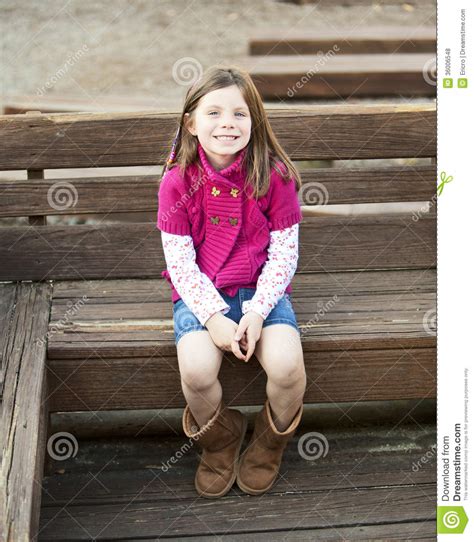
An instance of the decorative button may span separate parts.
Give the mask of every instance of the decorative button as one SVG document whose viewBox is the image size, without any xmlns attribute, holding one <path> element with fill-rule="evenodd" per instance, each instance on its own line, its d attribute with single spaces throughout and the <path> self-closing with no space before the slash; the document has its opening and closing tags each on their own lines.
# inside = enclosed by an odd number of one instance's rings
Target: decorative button
<svg viewBox="0 0 474 542">
<path fill-rule="evenodd" d="M 191 210 L 192 213 L 196 213 L 197 211 L 197 207 L 193 206 Z"/>
<path fill-rule="evenodd" d="M 237 197 L 239 193 L 239 190 L 236 188 L 232 188 L 230 191 L 230 192 L 232 196 L 233 197 Z"/>
<path fill-rule="evenodd" d="M 260 201 L 258 201 L 258 205 L 261 209 L 262 205 L 262 202 Z"/>
<path fill-rule="evenodd" d="M 214 224 L 219 224 L 220 219 L 219 218 L 218 216 L 214 217 L 210 217 L 211 223 Z"/>
<path fill-rule="evenodd" d="M 229 221 L 231 225 L 236 226 L 238 222 L 238 219 L 236 218 L 229 217 Z"/>
<path fill-rule="evenodd" d="M 212 195 L 217 197 L 221 192 L 221 191 L 217 189 L 218 188 L 214 186 L 211 191 Z"/>
</svg>

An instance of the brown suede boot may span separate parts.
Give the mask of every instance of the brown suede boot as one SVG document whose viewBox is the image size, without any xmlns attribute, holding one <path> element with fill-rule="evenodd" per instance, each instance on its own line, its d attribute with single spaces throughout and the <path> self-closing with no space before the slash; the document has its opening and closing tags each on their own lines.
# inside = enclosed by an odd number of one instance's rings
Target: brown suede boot
<svg viewBox="0 0 474 542">
<path fill-rule="evenodd" d="M 226 494 L 232 486 L 236 478 L 238 458 L 240 449 L 247 429 L 247 419 L 240 411 L 227 408 L 222 401 L 211 419 L 197 431 L 198 426 L 190 410 L 189 405 L 186 405 L 183 415 L 183 428 L 186 435 L 196 441 L 202 449 L 201 459 L 195 477 L 195 486 L 197 491 L 201 496 L 209 498 L 220 497 Z"/>
<path fill-rule="evenodd" d="M 288 428 L 283 432 L 279 432 L 275 426 L 272 418 L 269 400 L 267 399 L 263 408 L 258 414 L 255 423 L 255 428 L 248 446 L 241 456 L 239 461 L 237 477 L 237 483 L 241 490 L 252 495 L 258 495 L 265 492 L 273 486 L 278 474 L 283 454 L 288 442 L 293 436 L 301 420 L 303 409 L 303 403 Z"/>
</svg>

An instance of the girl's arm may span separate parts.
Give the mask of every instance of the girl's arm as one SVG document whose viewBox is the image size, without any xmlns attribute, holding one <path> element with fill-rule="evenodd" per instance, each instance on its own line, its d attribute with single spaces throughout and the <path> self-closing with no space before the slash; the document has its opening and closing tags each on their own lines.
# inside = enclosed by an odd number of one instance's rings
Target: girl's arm
<svg viewBox="0 0 474 542">
<path fill-rule="evenodd" d="M 244 314 L 250 311 L 255 311 L 265 319 L 278 302 L 283 296 L 287 287 L 290 283 L 296 271 L 298 258 L 298 238 L 299 224 L 297 223 L 289 227 L 281 230 L 270 231 L 271 238 L 268 250 L 268 256 L 257 282 L 257 287 L 254 295 L 251 300 L 243 302 L 242 307 L 242 311 Z"/>
<path fill-rule="evenodd" d="M 185 303 L 194 314 L 203 326 L 210 317 L 217 312 L 222 311 L 224 315 L 230 310 L 230 306 L 226 303 L 207 275 L 201 272 L 196 262 L 196 255 L 191 235 L 182 235 L 172 234 L 162 231 L 161 236 L 167 268 L 173 285 Z"/>
</svg>

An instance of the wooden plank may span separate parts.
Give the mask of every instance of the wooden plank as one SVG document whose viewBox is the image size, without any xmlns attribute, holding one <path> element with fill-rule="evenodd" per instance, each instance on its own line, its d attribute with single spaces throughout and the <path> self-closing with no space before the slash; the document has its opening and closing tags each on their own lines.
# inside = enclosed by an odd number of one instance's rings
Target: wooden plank
<svg viewBox="0 0 474 542">
<path fill-rule="evenodd" d="M 388 271 L 373 271 L 365 273 L 339 272 L 335 274 L 319 274 L 316 282 L 311 275 L 296 275 L 292 282 L 293 290 L 293 297 L 312 293 L 317 296 L 329 296 L 343 290 L 353 295 L 372 293 L 434 292 L 436 288 L 436 269 L 429 270 L 407 270 L 394 272 Z M 72 303 L 85 294 L 90 300 L 105 304 L 135 301 L 146 307 L 145 303 L 155 303 L 163 302 L 168 303 L 170 299 L 169 290 L 160 288 L 160 283 L 152 279 L 123 279 L 115 280 L 111 279 L 106 281 L 58 281 L 54 283 L 51 323 L 55 322 L 54 311 L 61 304 L 65 306 Z M 156 316 L 156 306 L 153 310 Z M 58 318 L 65 314 L 61 313 Z"/>
<path fill-rule="evenodd" d="M 8 115 L 0 117 L 0 137 L 3 142 L 0 152 L 0 170 L 153 165 L 162 164 L 168 157 L 179 113 L 144 113 L 87 114 L 45 114 L 29 118 L 25 115 Z M 344 159 L 417 157 L 430 157 L 436 155 L 436 115 L 435 104 L 362 105 L 312 106 L 284 109 L 268 109 L 269 120 L 278 139 L 293 160 Z"/>
<path fill-rule="evenodd" d="M 286 540 L 293 540 L 312 533 L 310 540 L 327 540 L 326 535 L 332 527 L 332 540 L 341 540 L 341 528 L 361 540 L 366 533 L 380 540 L 419 539 L 417 534 L 425 521 L 435 533 L 435 509 L 436 463 L 433 459 L 416 471 L 412 465 L 436 445 L 436 429 L 433 424 L 420 426 L 361 427 L 347 430 L 329 429 L 324 432 L 329 444 L 329 453 L 315 461 L 304 460 L 298 452 L 297 440 L 305 433 L 301 426 L 284 453 L 278 482 L 260 498 L 256 509 L 254 499 L 243 495 L 237 486 L 211 506 L 196 495 L 193 483 L 198 449 L 183 449 L 183 437 L 118 439 L 103 442 L 81 441 L 82 454 L 54 464 L 45 480 L 45 497 L 41 520 L 43 539 L 61 540 L 101 538 L 122 539 L 133 538 L 160 539 L 191 536 L 226 536 L 235 540 L 273 540 L 273 532 L 286 533 Z M 168 462 L 177 450 L 184 450 L 175 463 Z"/>
<path fill-rule="evenodd" d="M 243 58 L 239 62 L 243 69 L 249 72 L 261 96 L 267 100 L 281 100 L 309 98 L 333 98 L 391 96 L 436 96 L 435 76 L 425 77 L 425 72 L 430 74 L 433 68 L 426 68 L 435 65 L 434 54 L 400 54 L 338 55 L 332 56 L 302 55 L 298 56 L 280 55 L 258 56 Z"/>
<path fill-rule="evenodd" d="M 318 29 L 302 29 L 286 31 L 282 34 L 270 29 L 254 31 L 250 36 L 249 43 L 249 55 L 302 55 L 315 54 L 319 51 L 326 53 L 333 48 L 336 43 L 338 47 L 337 54 L 365 54 L 376 53 L 380 54 L 411 53 L 436 53 L 436 26 L 372 26 L 342 27 L 338 25 L 335 29 L 322 28 Z"/>
<path fill-rule="evenodd" d="M 3 263 L 0 273 L 0 280 L 92 279 L 97 278 L 143 278 L 160 277 L 165 265 L 161 242 L 161 234 L 154 223 L 137 223 L 133 224 L 61 225 L 0 228 L 0 259 Z M 417 215 L 413 213 L 340 217 L 335 216 L 305 217 L 300 225 L 300 251 L 298 273 L 307 273 L 362 269 L 421 268 L 435 267 L 436 258 L 436 213 L 432 207 L 428 212 Z"/>
<path fill-rule="evenodd" d="M 1 465 L 0 480 L 0 524 L 4 529 L 2 541 L 30 541 L 37 536 L 39 519 L 44 457 L 46 444 L 48 417 L 47 390 L 45 365 L 46 359 L 46 343 L 52 286 L 46 282 L 41 284 L 19 284 L 15 286 L 14 302 L 9 308 L 3 348 L 1 353 L 4 378 L 4 386 L 0 432 L 0 460 Z"/>
<path fill-rule="evenodd" d="M 436 361 L 436 330 L 427 326 L 436 304 L 436 273 L 427 271 L 345 273 L 321 275 L 321 281 L 298 275 L 294 280 L 293 304 L 300 327 L 309 384 L 305 396 L 306 402 L 401 399 L 435 397 Z M 89 284 L 80 295 L 80 285 L 65 283 L 59 283 L 53 303 L 48 354 L 49 360 L 52 411 L 60 411 L 174 407 L 183 406 L 174 340 L 171 303 L 163 301 L 170 294 L 156 288 L 156 281 L 149 281 L 149 288 L 135 280 L 126 284 L 97 282 Z M 243 365 L 227 352 L 221 373 L 226 396 L 240 404 L 259 404 L 265 392 L 265 376 L 256 359 Z"/>
<path fill-rule="evenodd" d="M 131 409 L 170 408 L 184 408 L 185 402 L 182 393 L 176 355 L 161 354 L 161 346 L 155 343 L 154 356 L 111 358 L 107 355 L 102 358 L 88 356 L 97 356 L 96 342 L 82 343 L 88 350 L 86 357 L 79 359 L 50 360 L 48 365 L 49 377 L 51 412 L 93 411 Z M 436 397 L 436 347 L 426 348 L 321 351 L 315 352 L 308 351 L 306 338 L 303 345 L 308 382 L 304 401 L 312 403 L 432 398 Z M 231 354 L 225 353 L 223 365 L 219 376 L 226 400 L 233 405 L 260 405 L 265 397 L 266 376 L 255 358 L 247 364 L 240 362 Z M 139 356 L 141 351 L 139 343 L 135 349 L 134 355 Z"/>
<path fill-rule="evenodd" d="M 6 352 L 8 335 L 8 331 L 11 325 L 11 320 L 14 315 L 13 310 L 17 293 L 17 285 L 14 283 L 5 284 L 0 284 L 0 330 L 3 330 L 0 334 L 0 352 L 3 356 L 0 360 L 0 404 L 3 394 L 5 378 L 6 363 L 3 354 Z"/>
<path fill-rule="evenodd" d="M 373 5 L 373 0 L 337 0 L 336 2 L 333 0 L 283 0 L 290 3 L 302 5 L 307 4 L 314 4 L 317 2 L 319 6 L 324 7 L 337 5 L 342 6 L 362 6 Z M 407 0 L 378 0 L 378 5 L 383 6 L 406 4 L 413 6 L 422 7 L 426 8 L 430 6 L 435 9 L 436 7 L 436 0 L 410 0 L 408 3 Z"/>
<path fill-rule="evenodd" d="M 154 97 L 122 96 L 106 96 L 100 97 L 95 96 L 93 100 L 82 96 L 68 95 L 64 96 L 55 93 L 52 95 L 16 95 L 4 96 L 2 100 L 3 104 L 3 113 L 7 115 L 14 114 L 22 114 L 32 110 L 40 111 L 44 113 L 75 112 L 125 112 L 151 110 L 156 111 L 158 105 L 162 105 L 163 101 L 162 97 L 158 100 Z"/>
<path fill-rule="evenodd" d="M 391 541 L 434 541 L 436 536 L 436 519 L 389 524 L 369 525 L 349 527 L 332 527 L 317 529 L 305 529 L 301 530 L 295 529 L 276 531 L 272 529 L 270 534 L 264 531 L 259 533 L 254 532 L 247 534 L 236 535 L 229 533 L 220 534 L 218 539 L 223 541 L 256 542 L 267 542 L 270 535 L 272 542 L 299 542 L 303 541 L 310 542 L 318 541 L 331 542 L 340 542 L 341 540 L 371 542 L 379 542 L 385 538 Z M 193 535 L 193 539 L 197 542 L 214 542 L 215 536 L 211 535 Z M 167 540 L 174 541 L 183 541 L 183 537 L 168 537 Z"/>
<path fill-rule="evenodd" d="M 299 453 L 297 444 L 300 437 L 315 427 L 303 424 L 305 417 L 304 413 L 302 423 L 286 448 L 280 472 L 285 473 L 269 491 L 267 495 L 276 495 L 296 490 L 302 495 L 309 492 L 367 487 L 392 486 L 406 483 L 408 476 L 413 484 L 427 484 L 436 482 L 436 463 L 434 459 L 436 442 L 436 428 L 434 423 L 355 426 L 344 430 L 336 426 L 324 429 L 324 434 L 329 444 L 328 454 L 316 461 L 305 461 Z M 184 435 L 181 430 L 178 435 L 144 436 L 110 439 L 105 439 L 99 442 L 89 439 L 81 439 L 80 446 L 81 453 L 63 460 L 51 461 L 45 474 L 42 507 L 58 507 L 73 502 L 74 506 L 92 504 L 100 505 L 113 498 L 114 502 L 126 504 L 135 496 L 141 501 L 155 500 L 167 503 L 178 495 L 182 498 L 191 498 L 196 495 L 192 480 L 196 468 L 197 450 L 191 449 L 184 453 L 179 461 L 165 470 L 160 469 L 173 454 L 183 445 Z M 91 483 L 90 469 L 96 465 L 102 467 L 100 483 Z M 431 450 L 426 462 L 414 471 L 414 464 Z M 243 446 L 249 439 L 253 430 L 249 428 Z M 111 458 L 115 459 L 111 464 L 103 460 Z M 57 473 L 57 469 L 64 470 L 64 474 Z"/>
<path fill-rule="evenodd" d="M 87 213 L 101 213 L 110 214 L 128 212 L 156 211 L 157 203 L 158 179 L 156 175 L 129 175 L 124 176 L 81 178 L 61 178 L 38 180 L 0 180 L 0 191 L 2 195 L 0 202 L 0 216 L 5 217 L 41 215 L 73 215 Z M 370 203 L 430 201 L 436 193 L 436 169 L 435 165 L 417 166 L 400 166 L 361 168 L 328 168 L 301 170 L 303 186 L 300 191 L 304 205 L 319 204 Z M 327 189 L 327 199 L 315 198 L 315 194 L 310 192 L 306 198 L 306 192 L 315 182 Z M 60 199 L 61 190 L 71 198 Z M 133 198 L 128 197 L 133 190 Z"/>
<path fill-rule="evenodd" d="M 152 501 L 141 503 L 131 500 L 124 513 L 123 504 L 105 504 L 99 507 L 95 505 L 70 507 L 66 510 L 45 508 L 41 517 L 44 522 L 43 536 L 50 540 L 64 540 L 63 533 L 75 540 L 89 540 L 100 535 L 111 538 L 136 536 L 138 529 L 141 537 L 194 536 L 199 522 L 198 532 L 217 536 L 230 530 L 235 534 L 254 531 L 257 523 L 261 532 L 289 528 L 288 510 L 291 510 L 291 523 L 301 529 L 326 527 L 331 524 L 334 528 L 351 523 L 355 525 L 379 523 L 381 515 L 386 523 L 394 523 L 400 518 L 407 522 L 435 521 L 436 483 L 421 485 L 383 488 L 366 488 L 307 494 L 302 497 L 294 493 L 276 496 L 266 501 L 264 506 L 260 497 L 258 507 L 253 506 L 249 514 L 249 500 L 245 498 L 234 499 L 222 498 L 211 506 L 197 497 L 175 500 L 164 503 Z M 116 520 L 121 515 L 122 521 Z"/>
</svg>

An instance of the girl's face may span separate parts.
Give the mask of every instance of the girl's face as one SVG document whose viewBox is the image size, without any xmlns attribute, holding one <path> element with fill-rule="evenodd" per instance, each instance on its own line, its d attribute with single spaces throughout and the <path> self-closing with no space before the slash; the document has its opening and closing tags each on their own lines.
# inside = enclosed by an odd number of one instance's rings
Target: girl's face
<svg viewBox="0 0 474 542">
<path fill-rule="evenodd" d="M 185 114 L 185 122 L 190 133 L 198 138 L 211 164 L 217 169 L 223 169 L 233 162 L 236 154 L 248 144 L 251 134 L 251 119 L 249 110 L 240 90 L 236 84 L 228 87 L 212 91 L 202 97 L 191 120 L 189 113 Z"/>
</svg>

